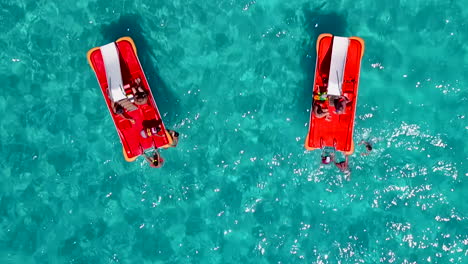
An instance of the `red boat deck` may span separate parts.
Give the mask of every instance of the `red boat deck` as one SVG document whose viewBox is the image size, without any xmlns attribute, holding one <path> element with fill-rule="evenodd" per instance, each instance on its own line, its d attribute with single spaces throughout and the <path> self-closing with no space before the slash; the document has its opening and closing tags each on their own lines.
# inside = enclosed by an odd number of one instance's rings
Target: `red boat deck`
<svg viewBox="0 0 468 264">
<path fill-rule="evenodd" d="M 111 101 L 108 94 L 106 72 L 103 59 L 100 48 L 91 49 L 88 53 L 88 60 L 96 75 L 103 95 L 123 146 L 124 156 L 127 161 L 133 161 L 147 149 L 153 148 L 167 148 L 172 142 L 172 138 L 168 135 L 155 102 L 154 98 L 143 71 L 138 58 L 135 45 L 132 39 L 127 36 L 116 41 L 116 45 L 118 49 L 123 83 L 127 94 L 133 93 L 131 87 L 135 85 L 135 79 L 141 78 L 141 86 L 146 92 L 148 96 L 148 100 L 147 104 L 141 105 L 134 104 L 137 108 L 137 110 L 125 112 L 125 116 L 130 117 L 136 121 L 133 125 L 130 121 L 114 113 Z M 156 126 L 161 130 L 156 134 L 143 138 L 140 134 L 141 131 Z"/>
<path fill-rule="evenodd" d="M 342 91 L 342 95 L 346 96 L 350 101 L 347 105 L 343 114 L 336 114 L 334 106 L 330 105 L 329 101 L 322 102 L 322 107 L 328 108 L 330 115 L 330 121 L 323 118 L 316 118 L 312 107 L 311 112 L 309 129 L 305 144 L 305 148 L 309 150 L 320 149 L 324 147 L 331 147 L 338 151 L 341 151 L 350 154 L 354 151 L 353 135 L 354 123 L 356 108 L 361 59 L 364 51 L 364 41 L 357 37 L 350 37 L 349 42 L 343 80 Z M 316 95 L 327 90 L 327 84 L 329 76 L 333 39 L 332 34 L 321 34 L 317 41 L 317 56 L 313 94 Z M 314 99 L 313 104 L 318 102 Z"/>
</svg>

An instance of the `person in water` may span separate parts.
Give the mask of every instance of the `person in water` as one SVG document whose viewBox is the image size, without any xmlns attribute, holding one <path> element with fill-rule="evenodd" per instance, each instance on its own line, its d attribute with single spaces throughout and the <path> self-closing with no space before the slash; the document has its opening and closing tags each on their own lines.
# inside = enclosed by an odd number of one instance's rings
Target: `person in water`
<svg viewBox="0 0 468 264">
<path fill-rule="evenodd" d="M 361 155 L 366 156 L 364 155 L 369 155 L 373 148 L 370 142 L 363 140 L 358 144 L 360 145 L 364 145 L 367 151 L 366 153 L 361 153 Z"/>
<path fill-rule="evenodd" d="M 176 147 L 178 143 L 178 141 L 179 133 L 173 130 L 171 130 L 167 129 L 168 132 L 172 139 L 172 142 L 171 147 Z"/>
<path fill-rule="evenodd" d="M 348 155 L 345 155 L 345 161 L 340 162 L 336 162 L 334 153 L 328 153 L 325 151 L 323 151 L 321 157 L 322 164 L 327 165 L 333 162 L 338 169 L 345 173 L 345 179 L 348 180 L 350 179 L 350 171 L 348 161 L 349 163 Z"/>
<path fill-rule="evenodd" d="M 118 103 L 114 103 L 113 105 L 113 109 L 114 113 L 118 115 L 127 120 L 129 120 L 133 125 L 135 122 L 135 120 L 127 115 L 123 106 Z"/>
<path fill-rule="evenodd" d="M 330 164 L 331 160 L 331 156 L 325 155 L 327 156 L 323 156 L 321 157 L 322 161 L 322 164 L 326 164 L 324 165 Z"/>
<path fill-rule="evenodd" d="M 349 163 L 348 155 L 345 155 L 345 161 L 339 162 L 334 161 L 335 165 L 343 172 L 349 172 L 349 166 L 348 161 Z"/>
<path fill-rule="evenodd" d="M 326 165 L 331 163 L 334 158 L 334 153 L 329 153 L 328 151 L 324 150 L 322 150 L 321 158 L 322 164 L 325 164 Z"/>
<path fill-rule="evenodd" d="M 151 167 L 155 168 L 159 168 L 163 166 L 164 160 L 161 156 L 158 150 L 156 148 L 152 156 L 147 155 L 144 151 L 143 153 L 150 166 Z"/>
</svg>

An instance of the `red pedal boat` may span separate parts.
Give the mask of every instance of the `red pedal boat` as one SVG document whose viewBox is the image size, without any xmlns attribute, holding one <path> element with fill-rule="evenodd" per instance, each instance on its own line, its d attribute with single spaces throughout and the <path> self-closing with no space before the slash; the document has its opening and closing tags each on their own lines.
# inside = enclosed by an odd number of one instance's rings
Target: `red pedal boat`
<svg viewBox="0 0 468 264">
<path fill-rule="evenodd" d="M 132 39 L 128 37 L 123 37 L 116 41 L 103 46 L 91 49 L 87 54 L 88 62 L 95 73 L 105 100 L 123 146 L 123 154 L 126 160 L 130 162 L 135 160 L 138 156 L 143 154 L 145 150 L 151 149 L 166 148 L 172 146 L 172 138 L 166 129 L 160 115 L 150 88 L 137 56 L 137 51 L 134 43 Z"/>
<path fill-rule="evenodd" d="M 317 55 L 313 93 L 313 101 L 309 125 L 309 129 L 305 143 L 305 148 L 309 150 L 329 148 L 342 152 L 348 156 L 354 152 L 353 132 L 358 92 L 358 86 L 361 60 L 364 52 L 364 42 L 361 38 L 355 37 L 346 38 L 334 36 L 330 34 L 322 34 L 318 37 L 317 44 Z"/>
</svg>

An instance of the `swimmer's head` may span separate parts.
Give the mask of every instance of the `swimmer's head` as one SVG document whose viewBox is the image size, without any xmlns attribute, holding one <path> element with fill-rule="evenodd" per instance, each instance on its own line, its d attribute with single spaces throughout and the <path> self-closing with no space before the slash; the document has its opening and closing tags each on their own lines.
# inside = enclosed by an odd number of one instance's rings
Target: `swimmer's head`
<svg viewBox="0 0 468 264">
<path fill-rule="evenodd" d="M 322 164 L 328 164 L 332 161 L 331 160 L 330 156 L 322 156 Z"/>
</svg>

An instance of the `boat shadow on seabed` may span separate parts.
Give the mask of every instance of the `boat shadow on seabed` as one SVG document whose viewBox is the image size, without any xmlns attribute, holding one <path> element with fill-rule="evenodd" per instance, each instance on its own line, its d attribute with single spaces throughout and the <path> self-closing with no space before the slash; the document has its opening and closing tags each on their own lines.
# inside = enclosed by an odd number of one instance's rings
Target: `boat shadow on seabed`
<svg viewBox="0 0 468 264">
<path fill-rule="evenodd" d="M 316 57 L 316 41 L 319 35 L 323 33 L 329 33 L 333 35 L 343 36 L 345 33 L 347 23 L 344 14 L 332 13 L 323 12 L 321 9 L 323 9 L 324 5 L 317 7 L 311 7 L 310 4 L 305 4 L 302 9 L 303 13 L 303 25 L 304 29 L 307 34 L 306 39 L 303 44 L 301 58 L 301 66 L 303 70 L 305 78 L 302 86 L 302 90 L 297 94 L 301 94 L 298 105 L 301 115 L 306 112 L 306 110 L 311 108 L 311 104 L 312 90 L 314 81 L 314 77 Z M 309 118 L 309 113 L 303 116 L 307 121 Z"/>
<path fill-rule="evenodd" d="M 141 17 L 135 14 L 128 14 L 121 17 L 116 21 L 107 25 L 102 26 L 101 31 L 106 42 L 111 42 L 121 37 L 128 36 L 134 40 L 142 68 L 147 78 L 148 83 L 151 88 L 155 100 L 162 117 L 166 124 L 170 127 L 176 122 L 176 114 L 180 112 L 180 107 L 179 100 L 169 88 L 168 88 L 159 74 L 158 66 L 155 65 L 156 60 L 156 56 L 153 51 L 154 49 L 148 43 L 143 35 L 143 31 L 140 25 Z"/>
</svg>

